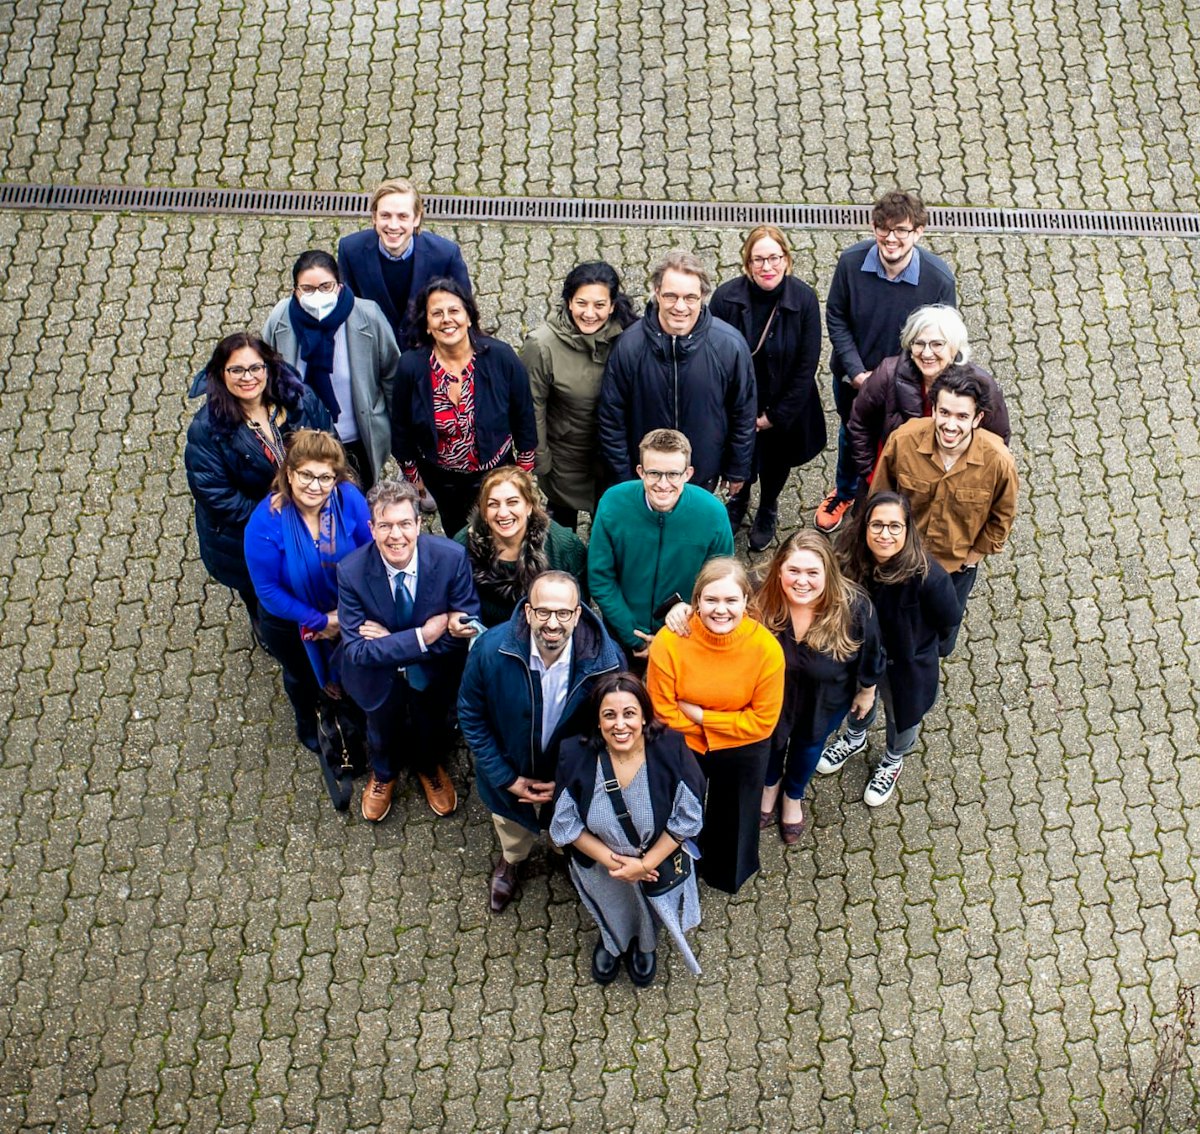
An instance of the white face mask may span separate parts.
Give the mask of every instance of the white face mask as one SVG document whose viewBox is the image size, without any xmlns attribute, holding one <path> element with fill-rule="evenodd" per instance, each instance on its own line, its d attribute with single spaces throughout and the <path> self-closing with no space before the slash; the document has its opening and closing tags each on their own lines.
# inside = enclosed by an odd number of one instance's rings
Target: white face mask
<svg viewBox="0 0 1200 1134">
<path fill-rule="evenodd" d="M 300 304 L 305 311 L 320 321 L 332 312 L 338 301 L 340 288 L 331 293 L 315 292 L 309 295 L 302 295 L 298 297 Z"/>
</svg>

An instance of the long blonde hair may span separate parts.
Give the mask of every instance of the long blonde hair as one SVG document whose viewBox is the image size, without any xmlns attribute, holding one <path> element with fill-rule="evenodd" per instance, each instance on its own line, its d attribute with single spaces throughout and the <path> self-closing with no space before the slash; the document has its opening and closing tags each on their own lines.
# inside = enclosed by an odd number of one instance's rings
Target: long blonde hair
<svg viewBox="0 0 1200 1134">
<path fill-rule="evenodd" d="M 774 632 L 791 632 L 791 612 L 781 584 L 781 567 L 794 552 L 807 551 L 817 556 L 825 570 L 825 589 L 814 607 L 814 620 L 803 640 L 813 650 L 831 656 L 839 662 L 851 658 L 863 642 L 853 635 L 853 607 L 860 602 L 870 602 L 862 588 L 846 578 L 840 569 L 828 539 L 815 531 L 798 531 L 778 548 L 751 602 L 752 611 L 755 617 Z"/>
</svg>

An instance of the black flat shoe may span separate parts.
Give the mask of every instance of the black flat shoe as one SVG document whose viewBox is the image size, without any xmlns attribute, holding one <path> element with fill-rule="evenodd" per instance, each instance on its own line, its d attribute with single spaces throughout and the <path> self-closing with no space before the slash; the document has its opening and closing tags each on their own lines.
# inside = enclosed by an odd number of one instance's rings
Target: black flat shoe
<svg viewBox="0 0 1200 1134">
<path fill-rule="evenodd" d="M 625 955 L 626 966 L 632 983 L 637 987 L 646 987 L 653 981 L 656 971 L 656 953 L 653 951 L 646 953 L 639 951 L 634 944 Z"/>
<path fill-rule="evenodd" d="M 606 985 L 612 982 L 619 975 L 621 958 L 608 953 L 601 940 L 596 946 L 593 954 L 591 970 L 594 981 L 599 984 Z"/>
</svg>

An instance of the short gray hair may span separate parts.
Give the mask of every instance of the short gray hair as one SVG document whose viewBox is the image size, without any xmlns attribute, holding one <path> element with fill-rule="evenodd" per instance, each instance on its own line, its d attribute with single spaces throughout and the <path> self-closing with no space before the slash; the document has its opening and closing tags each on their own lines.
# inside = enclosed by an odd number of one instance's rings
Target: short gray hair
<svg viewBox="0 0 1200 1134">
<path fill-rule="evenodd" d="M 969 362 L 971 353 L 966 326 L 958 310 L 951 305 L 937 304 L 919 307 L 909 315 L 900 333 L 900 346 L 903 352 L 908 352 L 917 336 L 935 326 L 955 352 L 952 362 L 963 365 Z"/>
<path fill-rule="evenodd" d="M 711 279 L 703 263 L 694 253 L 682 248 L 674 248 L 669 250 L 651 270 L 650 285 L 655 292 L 660 288 L 666 271 L 672 270 L 697 276 L 699 280 L 702 299 L 712 292 Z"/>
<path fill-rule="evenodd" d="M 412 506 L 415 517 L 419 519 L 419 493 L 413 484 L 406 480 L 383 479 L 377 482 L 366 495 L 372 520 L 387 507 L 408 501 Z"/>
</svg>

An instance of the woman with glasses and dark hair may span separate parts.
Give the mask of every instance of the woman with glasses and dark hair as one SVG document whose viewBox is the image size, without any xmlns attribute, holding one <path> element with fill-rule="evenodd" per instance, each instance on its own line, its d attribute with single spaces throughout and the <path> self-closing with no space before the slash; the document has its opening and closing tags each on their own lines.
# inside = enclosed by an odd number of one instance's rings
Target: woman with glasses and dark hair
<svg viewBox="0 0 1200 1134">
<path fill-rule="evenodd" d="M 577 265 L 566 277 L 561 291 L 561 304 L 529 335 L 519 354 L 528 372 L 533 397 L 538 443 L 535 466 L 540 486 L 548 498 L 550 515 L 566 528 L 576 529 L 579 510 L 593 514 L 604 482 L 604 467 L 599 451 L 597 408 L 604 367 L 613 343 L 638 317 L 614 268 L 604 261 L 592 261 Z"/>
<path fill-rule="evenodd" d="M 570 848 L 570 874 L 582 900 L 601 932 L 591 965 L 593 980 L 605 985 L 618 977 L 622 958 L 635 987 L 650 985 L 656 972 L 657 927 L 665 927 L 693 974 L 701 970 L 683 934 L 700 923 L 699 899 L 689 844 L 701 831 L 705 780 L 685 740 L 658 720 L 642 680 L 627 672 L 600 677 L 591 696 L 593 726 L 587 735 L 567 739 L 560 748 L 554 810 L 549 835 L 556 845 Z M 656 883 L 668 884 L 668 873 L 677 882 L 663 893 L 653 893 Z"/>
<path fill-rule="evenodd" d="M 590 602 L 586 586 L 586 547 L 574 532 L 553 521 L 541 504 L 533 476 L 520 468 L 504 465 L 484 475 L 468 525 L 455 535 L 455 540 L 467 548 L 485 627 L 495 626 L 508 621 L 538 575 L 547 570 L 565 571 L 577 579 L 583 604 Z"/>
<path fill-rule="evenodd" d="M 195 500 L 196 527 L 202 560 L 212 578 L 238 592 L 247 608 L 256 637 L 261 638 L 259 604 L 244 554 L 244 530 L 255 508 L 266 495 L 284 459 L 287 439 L 298 429 L 330 429 L 329 412 L 268 344 L 249 333 L 236 333 L 218 342 L 205 370 L 206 401 L 189 424 L 184 458 L 189 488 Z M 318 746 L 315 704 L 302 705 L 293 700 L 300 741 L 315 752 Z"/>
<path fill-rule="evenodd" d="M 937 698 L 940 660 L 953 640 L 962 614 L 950 576 L 924 549 L 906 496 L 882 491 L 868 499 L 852 526 L 840 542 L 839 553 L 845 575 L 866 589 L 876 607 L 887 665 L 878 685 L 886 713 L 887 752 L 864 791 L 864 803 L 876 807 L 890 799 L 907 754 L 916 747 L 920 723 Z M 866 733 L 853 725 L 823 751 L 816 770 L 824 775 L 840 771 L 849 757 L 866 749 Z"/>
<path fill-rule="evenodd" d="M 297 259 L 292 269 L 293 293 L 279 302 L 265 321 L 262 337 L 298 372 L 305 384 L 314 390 L 331 415 L 335 431 L 365 492 L 381 474 L 391 446 L 390 406 L 393 383 L 400 356 L 391 326 L 375 302 L 357 297 L 342 284 L 336 260 L 325 251 L 307 250 Z"/>
<path fill-rule="evenodd" d="M 282 664 L 285 687 L 294 706 L 309 714 L 318 708 L 327 718 L 338 711 L 355 716 L 360 736 L 364 727 L 342 690 L 334 653 L 339 639 L 336 564 L 352 551 L 372 541 L 369 510 L 365 499 L 353 480 L 343 447 L 331 434 L 305 429 L 293 434 L 269 495 L 260 502 L 246 526 L 244 541 L 246 562 L 261 606 L 261 637 Z M 349 805 L 352 775 L 344 768 L 335 768 L 323 761 L 322 768 L 334 806 L 343 811 Z"/>
<path fill-rule="evenodd" d="M 469 291 L 453 279 L 442 278 L 431 281 L 412 301 L 415 348 L 402 354 L 393 400 L 392 449 L 406 478 L 419 488 L 425 485 L 436 499 L 444 532 L 452 538 L 465 524 L 485 472 L 507 463 L 532 472 L 536 447 L 536 431 L 528 377 L 517 355 L 508 345 L 479 331 L 479 312 Z"/>
<path fill-rule="evenodd" d="M 810 286 L 793 275 L 793 258 L 786 236 L 775 226 L 761 225 L 750 231 L 742 247 L 743 274 L 718 286 L 709 305 L 713 315 L 737 328 L 750 347 L 755 371 L 757 399 L 753 472 L 726 506 L 735 535 L 749 509 L 751 484 L 757 478 L 760 489 L 758 507 L 749 537 L 749 548 L 756 552 L 764 550 L 775 537 L 779 497 L 792 469 L 806 463 L 823 452 L 827 439 L 824 413 L 815 379 L 822 338 L 818 297 Z"/>
</svg>

